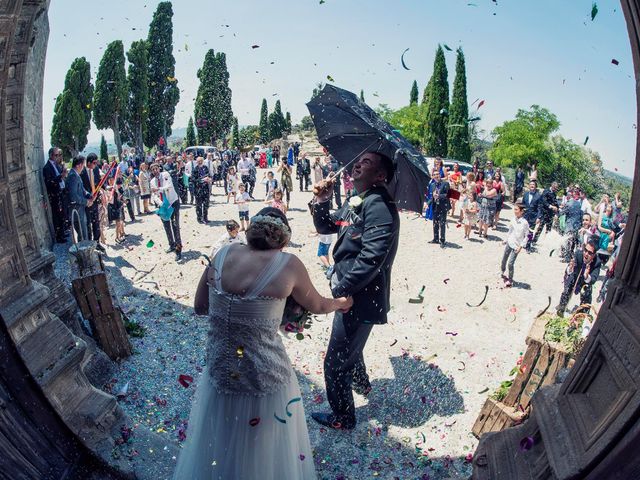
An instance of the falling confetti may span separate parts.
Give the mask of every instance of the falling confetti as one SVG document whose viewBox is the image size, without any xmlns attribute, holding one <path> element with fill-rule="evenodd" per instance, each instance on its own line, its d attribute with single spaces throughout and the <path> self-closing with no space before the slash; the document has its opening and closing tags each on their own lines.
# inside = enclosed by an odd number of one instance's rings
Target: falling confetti
<svg viewBox="0 0 640 480">
<path fill-rule="evenodd" d="M 178 378 L 178 382 L 185 388 L 188 388 L 190 385 L 194 380 L 192 376 L 188 375 L 181 374 Z"/>
<path fill-rule="evenodd" d="M 551 304 L 551 296 L 548 296 L 548 303 L 546 307 L 541 311 L 537 314 L 535 318 L 538 318 L 542 316 L 547 311 Z"/>
<path fill-rule="evenodd" d="M 392 347 L 397 344 L 398 340 L 397 339 L 393 339 L 395 340 L 388 346 Z"/>
<path fill-rule="evenodd" d="M 586 136 L 585 140 L 584 141 L 583 145 L 586 146 L 589 140 L 589 136 Z"/>
<path fill-rule="evenodd" d="M 279 417 L 278 417 L 276 413 L 274 413 L 274 418 L 281 423 L 286 424 L 286 420 Z"/>
<path fill-rule="evenodd" d="M 256 49 L 260 47 L 259 45 L 252 45 L 251 47 L 252 49 Z"/>
<path fill-rule="evenodd" d="M 320 0 L 319 3 L 321 5 L 327 2 L 324 1 L 326 0 Z"/>
<path fill-rule="evenodd" d="M 611 63 L 617 66 L 618 64 L 619 66 L 619 62 L 618 60 L 614 58 L 614 59 L 611 60 Z"/>
<path fill-rule="evenodd" d="M 477 108 L 478 109 L 479 109 L 485 104 L 485 100 L 481 100 L 478 105 Z"/>
<path fill-rule="evenodd" d="M 447 331 L 446 333 L 445 331 L 445 335 L 456 336 L 459 334 L 456 332 Z"/>
<path fill-rule="evenodd" d="M 253 427 L 257 426 L 260 422 L 260 417 L 254 417 L 256 418 L 252 418 L 249 422 L 249 425 Z"/>
<path fill-rule="evenodd" d="M 598 13 L 598 7 L 596 3 L 595 2 L 592 4 L 591 15 L 591 19 L 593 22 Z"/>
<path fill-rule="evenodd" d="M 302 400 L 301 397 L 295 397 L 288 402 L 286 407 L 285 410 L 288 417 L 292 417 L 292 413 L 289 412 L 289 406 L 293 404 L 294 403 L 300 402 Z"/>
<path fill-rule="evenodd" d="M 447 44 L 443 44 L 444 48 L 448 51 L 452 51 L 452 50 Z"/>
<path fill-rule="evenodd" d="M 552 249 L 549 253 L 549 257 L 552 257 L 554 252 L 555 252 L 555 249 Z"/>
<path fill-rule="evenodd" d="M 146 245 L 147 248 L 152 248 L 154 246 L 154 242 L 153 240 L 149 240 Z"/>
<path fill-rule="evenodd" d="M 445 312 L 447 311 L 446 307 L 443 307 L 439 305 L 438 304 L 437 309 L 440 312 Z"/>
<path fill-rule="evenodd" d="M 424 299 L 423 295 L 426 287 L 423 285 L 421 289 L 418 294 L 417 298 L 411 298 L 409 299 L 409 303 L 418 304 L 418 303 L 422 303 Z"/>
<path fill-rule="evenodd" d="M 328 81 L 335 82 L 333 78 L 329 75 L 326 76 L 326 77 Z"/>
<path fill-rule="evenodd" d="M 523 453 L 529 450 L 534 446 L 535 442 L 533 438 L 534 437 L 528 436 L 523 438 L 520 442 L 520 449 Z"/>
<path fill-rule="evenodd" d="M 458 368 L 458 371 L 464 371 L 466 369 L 466 365 L 463 361 L 459 361 L 460 364 L 462 364 L 462 368 Z"/>
<path fill-rule="evenodd" d="M 466 301 L 467 306 L 472 307 L 478 307 L 482 305 L 485 301 L 486 300 L 489 289 L 489 285 L 485 285 L 485 291 L 484 296 L 480 303 L 476 305 L 472 305 L 467 302 Z"/>
<path fill-rule="evenodd" d="M 443 280 L 444 285 L 445 284 L 449 284 L 448 283 L 450 279 L 451 278 L 447 278 Z"/>
<path fill-rule="evenodd" d="M 478 392 L 478 394 L 482 394 L 488 392 L 489 390 L 488 386 L 487 388 L 484 389 Z"/>
<path fill-rule="evenodd" d="M 406 48 L 402 54 L 401 57 L 401 63 L 404 69 L 409 70 L 410 70 L 406 65 L 405 61 L 404 60 L 404 56 L 409 49 L 410 48 Z"/>
</svg>

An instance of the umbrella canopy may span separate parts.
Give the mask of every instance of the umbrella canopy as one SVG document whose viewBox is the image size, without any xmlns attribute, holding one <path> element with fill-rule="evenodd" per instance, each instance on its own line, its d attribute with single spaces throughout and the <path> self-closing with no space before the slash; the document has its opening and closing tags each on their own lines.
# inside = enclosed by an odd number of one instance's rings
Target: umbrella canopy
<svg viewBox="0 0 640 480">
<path fill-rule="evenodd" d="M 399 208 L 421 213 L 430 178 L 427 161 L 413 146 L 374 111 L 351 92 L 332 85 L 326 85 L 323 89 L 306 104 L 315 126 L 319 141 L 342 166 L 349 165 L 363 152 L 379 152 L 393 160 L 396 172 L 395 177 L 388 185 L 388 189 Z"/>
</svg>

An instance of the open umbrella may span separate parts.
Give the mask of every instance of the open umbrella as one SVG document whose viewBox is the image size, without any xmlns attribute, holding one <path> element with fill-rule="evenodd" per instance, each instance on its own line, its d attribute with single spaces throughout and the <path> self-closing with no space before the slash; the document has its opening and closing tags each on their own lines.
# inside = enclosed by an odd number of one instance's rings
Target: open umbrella
<svg viewBox="0 0 640 480">
<path fill-rule="evenodd" d="M 374 111 L 351 92 L 332 85 L 326 85 L 323 89 L 306 104 L 315 126 L 319 141 L 335 158 L 344 167 L 349 167 L 361 153 L 369 151 L 380 152 L 393 160 L 396 171 L 395 177 L 388 185 L 388 189 L 399 208 L 421 213 L 430 178 L 427 161 L 413 146 Z"/>
</svg>

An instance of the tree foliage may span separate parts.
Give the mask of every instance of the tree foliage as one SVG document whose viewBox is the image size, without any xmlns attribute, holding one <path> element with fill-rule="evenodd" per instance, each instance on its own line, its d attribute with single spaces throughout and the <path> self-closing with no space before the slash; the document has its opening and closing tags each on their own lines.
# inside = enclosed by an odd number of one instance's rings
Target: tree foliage
<svg viewBox="0 0 640 480">
<path fill-rule="evenodd" d="M 465 60 L 463 52 L 461 48 L 457 49 L 456 73 L 452 97 L 451 105 L 449 109 L 448 140 L 447 147 L 447 157 L 466 162 L 470 161 L 471 155 L 468 120 L 469 116 L 468 109 Z"/>
<path fill-rule="evenodd" d="M 418 103 L 418 98 L 419 94 L 417 82 L 418 81 L 414 80 L 410 93 L 410 105 L 413 105 Z"/>
<path fill-rule="evenodd" d="M 259 139 L 261 143 L 265 143 L 269 141 L 269 137 L 270 133 L 269 130 L 268 107 L 266 99 L 262 99 L 261 109 L 259 123 Z"/>
<path fill-rule="evenodd" d="M 432 79 L 430 78 L 423 92 L 422 103 L 426 105 L 428 104 L 430 87 L 431 87 L 431 81 Z"/>
<path fill-rule="evenodd" d="M 425 136 L 424 134 L 426 109 L 425 105 L 412 104 L 404 107 L 398 110 L 392 110 L 385 104 L 381 104 L 377 111 L 381 117 L 396 129 L 413 145 L 418 148 L 422 148 Z"/>
<path fill-rule="evenodd" d="M 233 115 L 231 107 L 231 90 L 229 86 L 229 75 L 226 64 L 226 56 L 223 52 L 214 53 L 214 49 L 210 49 L 205 56 L 203 67 L 197 71 L 200 82 L 195 107 L 195 115 L 197 120 L 199 141 L 203 143 L 213 143 L 218 139 L 225 138 L 231 130 L 233 122 Z"/>
<path fill-rule="evenodd" d="M 192 146 L 196 145 L 196 135 L 194 127 L 193 117 L 190 117 L 188 123 L 185 138 L 186 147 Z"/>
<path fill-rule="evenodd" d="M 298 126 L 301 130 L 305 131 L 314 130 L 314 126 L 313 121 L 310 115 L 306 115 L 302 117 Z"/>
<path fill-rule="evenodd" d="M 112 129 L 119 159 L 122 152 L 121 131 L 121 118 L 126 108 L 128 95 L 127 83 L 125 69 L 125 59 L 122 41 L 117 40 L 112 42 L 107 46 L 98 70 L 94 98 L 94 123 L 98 129 Z"/>
<path fill-rule="evenodd" d="M 275 105 L 274 110 L 268 117 L 268 130 L 269 132 L 268 141 L 281 138 L 286 131 L 287 126 L 286 124 L 286 120 L 282 112 L 280 100 L 277 100 Z"/>
<path fill-rule="evenodd" d="M 260 141 L 260 131 L 259 126 L 252 125 L 244 127 L 239 130 L 239 148 L 243 148 L 251 147 L 255 144 Z"/>
<path fill-rule="evenodd" d="M 123 126 L 122 130 L 123 140 L 135 147 L 137 152 L 140 154 L 144 151 L 144 133 L 147 126 L 147 122 L 149 103 L 148 66 L 148 47 L 146 41 L 140 40 L 132 43 L 131 47 L 127 53 L 127 58 L 129 63 L 127 80 L 128 90 L 127 105 L 126 112 L 123 113 Z"/>
<path fill-rule="evenodd" d="M 175 76 L 175 59 L 173 55 L 173 30 L 172 19 L 173 13 L 171 1 L 159 2 L 150 25 L 147 42 L 148 44 L 149 74 L 149 104 L 146 133 L 144 141 L 145 145 L 150 148 L 156 145 L 161 136 L 166 140 L 171 133 L 175 112 L 175 108 L 179 100 L 179 91 L 178 82 Z"/>
<path fill-rule="evenodd" d="M 87 137 L 90 126 L 94 88 L 91 82 L 90 64 L 82 57 L 73 61 L 66 75 L 63 92 L 56 98 L 51 134 L 51 144 L 62 149 L 66 158 L 74 156 L 84 149 L 87 143 Z"/>
<path fill-rule="evenodd" d="M 104 135 L 101 135 L 100 150 L 100 159 L 103 160 L 108 160 L 108 147 Z"/>
<path fill-rule="evenodd" d="M 237 116 L 233 118 L 232 135 L 232 147 L 235 148 L 239 148 L 240 144 L 240 140 L 238 122 Z"/>
<path fill-rule="evenodd" d="M 285 115 L 285 132 L 286 134 L 290 134 L 292 130 L 292 125 L 291 116 L 290 112 L 287 111 Z"/>
<path fill-rule="evenodd" d="M 433 74 L 430 83 L 427 107 L 426 120 L 426 127 L 424 145 L 427 155 L 432 156 L 447 156 L 447 115 L 449 107 L 449 94 L 448 75 L 444 53 L 442 48 L 439 44 L 435 57 Z"/>
</svg>

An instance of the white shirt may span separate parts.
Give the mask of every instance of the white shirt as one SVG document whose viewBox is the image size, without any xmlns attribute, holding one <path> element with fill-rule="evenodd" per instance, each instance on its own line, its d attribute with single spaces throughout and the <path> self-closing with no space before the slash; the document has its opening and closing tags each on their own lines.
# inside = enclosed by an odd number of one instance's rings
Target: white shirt
<svg viewBox="0 0 640 480">
<path fill-rule="evenodd" d="M 184 173 L 190 178 L 192 174 L 194 166 L 195 166 L 195 161 L 193 160 L 190 161 L 185 164 L 185 169 Z"/>
<path fill-rule="evenodd" d="M 168 201 L 171 205 L 178 200 L 178 196 L 174 188 L 172 180 L 169 172 L 164 171 L 160 172 L 159 176 L 155 177 L 151 180 L 150 185 L 152 192 L 156 192 L 166 196 Z"/>
<path fill-rule="evenodd" d="M 238 172 L 241 176 L 248 176 L 249 174 L 250 164 L 251 166 L 250 161 L 245 159 L 241 159 L 237 164 Z"/>
<path fill-rule="evenodd" d="M 584 198 L 582 202 L 581 209 L 582 213 L 589 213 L 592 217 L 594 216 L 591 204 L 587 198 Z"/>
<path fill-rule="evenodd" d="M 319 234 L 319 242 L 325 244 L 329 244 L 333 243 L 334 237 L 335 239 L 335 234 Z"/>
<path fill-rule="evenodd" d="M 523 217 L 518 218 L 513 218 L 510 223 L 509 228 L 507 239 L 507 244 L 514 250 L 525 246 L 527 241 L 527 237 L 529 230 L 529 225 L 527 221 Z"/>
<path fill-rule="evenodd" d="M 57 176 L 62 174 L 61 173 L 59 169 L 55 161 L 49 160 L 56 173 Z M 65 183 L 64 180 L 61 179 L 59 183 L 59 186 L 62 191 L 65 187 Z"/>
<path fill-rule="evenodd" d="M 228 232 L 225 232 L 218 240 L 214 246 L 210 258 L 212 259 L 221 248 L 227 245 L 238 243 L 242 244 L 246 244 L 245 240 L 241 233 L 237 233 L 236 237 L 231 237 Z"/>
<path fill-rule="evenodd" d="M 250 199 L 249 193 L 245 191 L 245 192 L 236 194 L 235 200 L 238 207 L 239 212 L 247 212 L 249 211 L 249 207 L 248 203 Z"/>
</svg>

